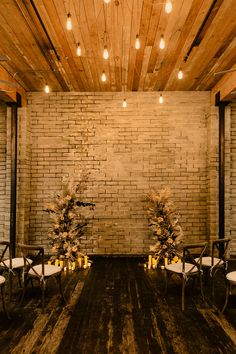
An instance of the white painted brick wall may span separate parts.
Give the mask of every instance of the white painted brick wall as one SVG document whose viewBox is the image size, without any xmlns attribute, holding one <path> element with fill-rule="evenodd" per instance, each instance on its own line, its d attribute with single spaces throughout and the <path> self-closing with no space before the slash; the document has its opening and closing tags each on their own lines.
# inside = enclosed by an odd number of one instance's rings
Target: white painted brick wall
<svg viewBox="0 0 236 354">
<path fill-rule="evenodd" d="M 204 240 L 209 237 L 208 222 L 208 184 L 209 178 L 207 165 L 208 129 L 207 123 L 210 111 L 209 92 L 169 92 L 164 95 L 165 100 L 163 105 L 158 104 L 158 93 L 127 93 L 127 109 L 122 108 L 122 95 L 118 93 L 54 93 L 47 95 L 32 93 L 28 95 L 29 113 L 31 125 L 31 193 L 29 239 L 32 243 L 47 244 L 48 216 L 43 210 L 45 202 L 50 201 L 53 193 L 61 188 L 62 176 L 75 175 L 80 168 L 87 168 L 91 173 L 87 192 L 87 199 L 96 203 L 95 213 L 87 239 L 83 243 L 89 253 L 106 254 L 138 254 L 148 252 L 151 242 L 143 197 L 153 185 L 158 189 L 168 184 L 173 190 L 173 200 L 179 208 L 186 242 Z"/>
<path fill-rule="evenodd" d="M 2 103 L 0 106 L 0 232 L 1 236 L 0 236 L 2 240 L 8 240 L 9 236 L 10 218 L 10 209 L 9 211 L 10 204 L 9 175 L 9 167 L 7 159 L 7 147 L 8 149 L 7 142 L 7 106 Z"/>
</svg>

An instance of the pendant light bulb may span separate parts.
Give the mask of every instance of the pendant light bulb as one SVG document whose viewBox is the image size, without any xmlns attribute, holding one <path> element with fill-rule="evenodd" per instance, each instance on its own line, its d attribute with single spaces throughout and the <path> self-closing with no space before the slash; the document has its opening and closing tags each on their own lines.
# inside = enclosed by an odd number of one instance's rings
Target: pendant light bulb
<svg viewBox="0 0 236 354">
<path fill-rule="evenodd" d="M 161 105 L 164 101 L 162 94 L 160 94 L 159 98 L 159 102 Z"/>
<path fill-rule="evenodd" d="M 111 0 L 104 0 L 104 1 L 107 5 L 110 1 Z"/>
<path fill-rule="evenodd" d="M 103 53 L 103 57 L 106 61 L 109 57 L 109 53 L 106 45 L 105 44 Z"/>
<path fill-rule="evenodd" d="M 106 81 L 106 75 L 104 70 L 102 73 L 101 79 L 103 83 L 104 82 Z"/>
<path fill-rule="evenodd" d="M 172 9 L 172 2 L 169 0 L 167 0 L 165 4 L 165 11 L 167 14 L 171 13 Z"/>
<path fill-rule="evenodd" d="M 49 85 L 47 84 L 46 84 L 44 89 L 45 93 L 49 93 L 50 91 Z"/>
<path fill-rule="evenodd" d="M 180 68 L 178 72 L 178 78 L 179 80 L 183 79 L 183 72 L 181 68 Z"/>
<path fill-rule="evenodd" d="M 81 49 L 79 41 L 77 47 L 76 51 L 76 55 L 80 57 L 81 55 Z"/>
<path fill-rule="evenodd" d="M 122 103 L 123 108 L 126 108 L 127 106 L 127 102 L 125 97 L 123 100 L 123 105 Z"/>
<path fill-rule="evenodd" d="M 165 47 L 165 43 L 163 35 L 161 35 L 160 44 L 159 42 L 159 47 L 160 49 L 164 49 Z"/>
<path fill-rule="evenodd" d="M 66 26 L 67 30 L 72 30 L 72 23 L 70 11 L 67 15 L 67 17 Z"/>
<path fill-rule="evenodd" d="M 137 33 L 135 43 L 135 47 L 137 50 L 140 49 L 141 44 L 140 43 L 139 35 Z"/>
</svg>

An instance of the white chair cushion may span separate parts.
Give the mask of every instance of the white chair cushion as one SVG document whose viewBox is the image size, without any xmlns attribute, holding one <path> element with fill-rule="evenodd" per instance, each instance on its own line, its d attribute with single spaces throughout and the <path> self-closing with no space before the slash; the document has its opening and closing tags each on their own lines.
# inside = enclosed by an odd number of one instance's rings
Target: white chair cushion
<svg viewBox="0 0 236 354">
<path fill-rule="evenodd" d="M 209 256 L 205 256 L 207 257 L 202 257 L 202 266 L 205 267 L 211 267 L 212 263 L 210 262 L 212 262 L 212 258 Z M 214 267 L 217 263 L 217 267 L 219 264 L 219 266 L 224 264 L 224 261 L 219 259 L 220 258 L 214 257 L 213 260 L 213 265 Z M 196 258 L 195 261 L 198 262 L 199 258 Z"/>
<path fill-rule="evenodd" d="M 178 273 L 182 273 L 183 265 L 183 263 L 174 263 L 176 264 L 172 264 L 166 265 L 166 269 L 173 272 Z M 189 263 L 185 263 L 185 273 L 189 272 L 191 270 L 191 274 L 192 273 L 199 271 L 197 270 L 199 269 L 195 266 L 192 265 L 194 264 Z M 192 267 L 193 267 L 192 271 L 191 269 Z"/>
<path fill-rule="evenodd" d="M 46 277 L 56 275 L 60 273 L 62 269 L 54 265 L 49 265 L 45 264 L 44 267 L 44 276 Z M 28 274 L 33 277 L 41 276 L 42 274 L 42 264 L 40 264 L 33 267 L 29 270 Z M 33 270 L 34 268 L 35 272 Z M 37 274 L 34 273 L 36 272 Z"/>
<path fill-rule="evenodd" d="M 5 277 L 4 277 L 0 275 L 0 285 L 3 285 L 5 282 Z"/>
<path fill-rule="evenodd" d="M 24 266 L 24 261 L 23 257 L 19 258 L 12 258 L 12 269 L 14 269 L 23 268 Z M 5 262 L 4 263 L 2 262 L 1 261 L 0 266 L 9 268 L 10 266 L 10 260 L 8 259 L 3 261 Z M 32 260 L 27 258 L 28 262 L 31 264 L 33 261 Z"/>
<path fill-rule="evenodd" d="M 231 271 L 233 272 L 229 272 L 226 276 L 226 279 L 233 284 L 235 284 L 236 286 L 236 271 Z"/>
</svg>

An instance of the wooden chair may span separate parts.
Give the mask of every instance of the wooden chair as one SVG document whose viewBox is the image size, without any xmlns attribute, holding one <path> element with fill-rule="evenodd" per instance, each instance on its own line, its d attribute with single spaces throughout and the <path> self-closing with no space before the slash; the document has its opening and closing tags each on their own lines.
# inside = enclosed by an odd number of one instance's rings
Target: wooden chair
<svg viewBox="0 0 236 354">
<path fill-rule="evenodd" d="M 225 313 L 224 312 L 228 304 L 229 295 L 231 295 L 232 288 L 235 286 L 236 286 L 236 271 L 231 271 L 233 272 L 229 272 L 226 276 L 226 280 L 227 284 L 226 289 L 226 293 L 225 302 L 223 308 L 222 307 L 221 313 Z"/>
<path fill-rule="evenodd" d="M 167 285 L 168 279 L 172 276 L 170 275 L 176 274 L 182 278 L 182 289 L 181 306 L 183 311 L 185 308 L 185 288 L 187 283 L 190 278 L 197 277 L 199 278 L 201 294 L 204 300 L 204 296 L 202 286 L 202 258 L 207 247 L 207 243 L 197 243 L 193 244 L 187 244 L 183 246 L 183 257 L 181 263 L 177 263 L 166 265 L 166 286 L 165 293 L 167 290 Z M 195 260 L 194 253 L 197 249 L 200 255 L 197 261 Z"/>
<path fill-rule="evenodd" d="M 58 284 L 62 300 L 65 302 L 64 294 L 63 293 L 61 283 L 61 268 L 54 265 L 49 265 L 45 264 L 44 253 L 44 248 L 39 246 L 33 246 L 22 244 L 18 244 L 19 248 L 23 255 L 24 261 L 23 284 L 23 289 L 22 298 L 21 302 L 23 302 L 24 297 L 26 288 L 29 280 L 38 280 L 41 288 L 42 310 L 44 313 L 45 301 L 45 293 L 47 280 L 50 278 L 56 279 Z M 29 253 L 34 255 L 34 260 L 29 262 L 28 255 Z"/>
<path fill-rule="evenodd" d="M 220 239 L 212 241 L 211 255 L 202 257 L 202 266 L 204 271 L 205 269 L 206 273 L 206 280 L 209 274 L 210 278 L 212 296 L 213 302 L 215 297 L 215 292 L 214 279 L 216 274 L 219 270 L 223 271 L 225 276 L 228 268 L 228 264 L 227 257 L 229 247 L 231 239 L 229 238 L 223 238 L 225 239 Z"/>
<path fill-rule="evenodd" d="M 1 274 L 5 272 L 3 271 L 7 271 L 9 275 L 10 300 L 12 295 L 12 289 L 13 277 L 17 272 L 19 284 L 21 287 L 21 279 L 20 275 L 23 269 L 24 265 L 24 261 L 23 257 L 18 257 L 12 258 L 12 252 L 10 244 L 10 242 L 6 241 L 0 241 L 0 248 L 2 245 L 2 251 L 0 255 L 0 272 Z M 32 262 L 29 258 L 27 262 Z"/>
</svg>

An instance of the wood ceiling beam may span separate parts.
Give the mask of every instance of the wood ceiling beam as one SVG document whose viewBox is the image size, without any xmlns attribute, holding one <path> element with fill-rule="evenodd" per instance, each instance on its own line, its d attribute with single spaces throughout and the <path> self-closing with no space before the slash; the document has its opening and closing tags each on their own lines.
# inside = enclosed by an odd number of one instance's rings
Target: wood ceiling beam
<svg viewBox="0 0 236 354">
<path fill-rule="evenodd" d="M 8 103 L 17 103 L 18 99 L 17 95 L 18 93 L 21 97 L 21 106 L 26 106 L 26 92 L 24 89 L 0 64 L 0 99 L 5 102 Z"/>
<path fill-rule="evenodd" d="M 220 93 L 220 101 L 228 101 L 232 99 L 231 94 L 231 92 L 235 91 L 236 89 L 236 64 L 230 69 L 235 71 L 232 71 L 225 74 L 212 89 L 211 92 L 211 103 L 214 104 L 215 104 L 215 96 L 219 91 Z"/>
<path fill-rule="evenodd" d="M 49 74 L 50 70 L 54 75 L 57 81 L 61 87 L 64 91 L 70 91 L 68 79 L 61 67 L 61 61 L 59 56 L 46 29 L 38 11 L 34 3 L 34 0 L 27 0 L 23 2 L 18 0 L 15 0 L 19 10 L 24 18 L 25 22 L 33 37 L 45 61 L 42 65 L 46 65 L 46 70 L 47 68 Z"/>
</svg>

